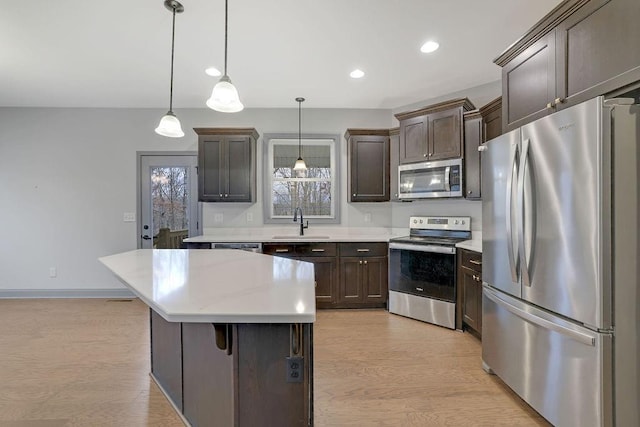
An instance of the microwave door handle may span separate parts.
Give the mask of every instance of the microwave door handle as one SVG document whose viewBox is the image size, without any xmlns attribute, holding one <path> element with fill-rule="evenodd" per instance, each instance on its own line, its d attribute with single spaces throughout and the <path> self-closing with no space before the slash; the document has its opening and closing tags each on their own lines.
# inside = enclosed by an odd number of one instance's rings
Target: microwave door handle
<svg viewBox="0 0 640 427">
<path fill-rule="evenodd" d="M 445 191 L 448 192 L 452 191 L 451 190 L 450 183 L 450 172 L 451 168 L 452 167 L 448 166 L 446 168 L 445 166 L 444 181 Z"/>
</svg>

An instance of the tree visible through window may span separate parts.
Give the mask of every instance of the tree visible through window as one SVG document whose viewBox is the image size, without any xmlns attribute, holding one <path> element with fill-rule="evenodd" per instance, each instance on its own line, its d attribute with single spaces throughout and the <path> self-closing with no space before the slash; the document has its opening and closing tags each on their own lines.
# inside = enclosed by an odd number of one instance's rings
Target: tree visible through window
<svg viewBox="0 0 640 427">
<path fill-rule="evenodd" d="M 171 230 L 177 230 L 188 229 L 188 199 L 187 176 L 187 168 L 183 167 L 153 167 L 151 173 L 151 183 L 153 218 L 153 236 L 157 235 L 160 228 L 168 228 Z"/>
<path fill-rule="evenodd" d="M 268 143 L 268 151 L 269 155 L 268 164 L 271 184 L 270 189 L 270 218 L 291 218 L 296 207 L 301 207 L 306 218 L 335 218 L 334 204 L 335 166 L 335 144 L 333 139 L 305 140 L 302 147 L 302 155 L 307 165 L 308 169 L 304 178 L 296 177 L 293 167 L 298 156 L 298 147 L 297 140 L 287 140 L 271 139 Z"/>
</svg>

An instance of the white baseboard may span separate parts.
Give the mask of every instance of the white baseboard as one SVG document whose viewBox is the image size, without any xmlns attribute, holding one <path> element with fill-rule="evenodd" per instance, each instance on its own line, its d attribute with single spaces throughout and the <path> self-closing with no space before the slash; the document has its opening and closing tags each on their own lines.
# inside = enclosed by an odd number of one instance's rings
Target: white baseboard
<svg viewBox="0 0 640 427">
<path fill-rule="evenodd" d="M 15 299 L 38 298 L 114 298 L 118 299 L 123 298 L 138 298 L 128 289 L 0 289 L 0 299 Z"/>
</svg>

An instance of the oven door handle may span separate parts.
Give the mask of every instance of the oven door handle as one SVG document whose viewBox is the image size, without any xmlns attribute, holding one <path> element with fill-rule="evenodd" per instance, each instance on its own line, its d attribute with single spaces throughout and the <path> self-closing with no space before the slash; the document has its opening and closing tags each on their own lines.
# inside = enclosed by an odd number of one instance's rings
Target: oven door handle
<svg viewBox="0 0 640 427">
<path fill-rule="evenodd" d="M 456 254 L 456 248 L 454 247 L 443 246 L 425 245 L 417 245 L 391 242 L 389 245 L 389 249 L 406 250 L 410 251 L 425 252 L 437 253 L 450 254 Z"/>
<path fill-rule="evenodd" d="M 444 183 L 445 191 L 449 192 L 451 191 L 450 180 L 451 168 L 452 167 L 449 166 L 445 167 L 444 179 Z"/>
</svg>

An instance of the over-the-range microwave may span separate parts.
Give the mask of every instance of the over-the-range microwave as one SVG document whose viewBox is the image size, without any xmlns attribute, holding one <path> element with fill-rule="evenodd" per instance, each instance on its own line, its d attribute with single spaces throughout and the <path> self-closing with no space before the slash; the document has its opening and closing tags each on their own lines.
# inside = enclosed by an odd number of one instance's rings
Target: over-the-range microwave
<svg viewBox="0 0 640 427">
<path fill-rule="evenodd" d="M 452 159 L 450 160 L 434 161 L 400 165 L 398 168 L 398 195 L 399 199 L 405 199 L 409 200 L 413 199 L 451 197 L 462 197 L 462 159 Z"/>
</svg>

